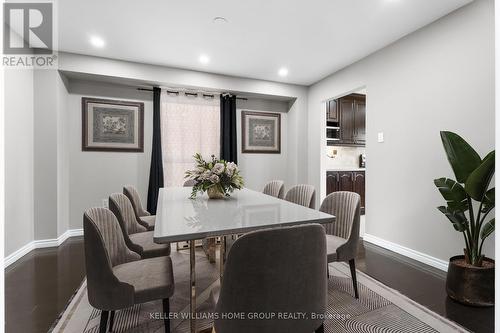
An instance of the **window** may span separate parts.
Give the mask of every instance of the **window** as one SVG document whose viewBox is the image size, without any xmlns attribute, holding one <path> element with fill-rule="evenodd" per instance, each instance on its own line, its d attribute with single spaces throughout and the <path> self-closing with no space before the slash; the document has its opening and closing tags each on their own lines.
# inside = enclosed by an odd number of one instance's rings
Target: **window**
<svg viewBox="0 0 500 333">
<path fill-rule="evenodd" d="M 162 91 L 161 100 L 161 125 L 162 151 L 164 178 L 164 184 L 166 187 L 173 186 L 182 186 L 184 182 L 184 175 L 185 171 L 194 167 L 193 155 L 198 152 L 207 158 L 213 154 L 218 157 L 220 153 L 220 109 L 218 96 L 208 99 L 201 97 L 188 97 L 183 95 L 173 96 Z"/>
</svg>

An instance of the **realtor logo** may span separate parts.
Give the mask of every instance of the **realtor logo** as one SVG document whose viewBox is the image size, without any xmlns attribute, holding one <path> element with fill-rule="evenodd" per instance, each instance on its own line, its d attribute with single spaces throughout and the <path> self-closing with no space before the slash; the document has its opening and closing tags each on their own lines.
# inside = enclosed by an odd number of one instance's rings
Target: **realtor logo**
<svg viewBox="0 0 500 333">
<path fill-rule="evenodd" d="M 13 2 L 3 3 L 4 15 L 4 31 L 3 54 L 2 65 L 10 67 L 41 68 L 53 68 L 56 64 L 57 57 L 54 52 L 53 2 L 17 3 Z"/>
<path fill-rule="evenodd" d="M 4 3 L 4 43 L 3 48 L 4 54 L 51 54 L 53 46 L 53 12 L 52 3 Z"/>
<path fill-rule="evenodd" d="M 52 3 L 4 3 L 4 41 L 3 50 L 4 54 L 51 54 L 53 47 L 53 12 Z"/>
</svg>

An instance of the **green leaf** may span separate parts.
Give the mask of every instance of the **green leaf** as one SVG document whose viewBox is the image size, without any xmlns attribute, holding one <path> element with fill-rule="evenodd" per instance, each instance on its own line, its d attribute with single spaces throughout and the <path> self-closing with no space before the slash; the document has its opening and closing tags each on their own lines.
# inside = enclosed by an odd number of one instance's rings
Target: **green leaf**
<svg viewBox="0 0 500 333">
<path fill-rule="evenodd" d="M 493 218 L 493 219 L 486 223 L 483 227 L 481 231 L 481 235 L 480 236 L 483 241 L 485 239 L 492 234 L 495 229 L 495 218 Z"/>
<path fill-rule="evenodd" d="M 451 210 L 449 207 L 441 206 L 437 208 L 440 211 L 451 221 L 456 231 L 463 232 L 467 229 L 468 225 L 468 221 L 463 211 L 457 210 Z"/>
<path fill-rule="evenodd" d="M 462 185 L 451 179 L 445 178 L 434 179 L 434 183 L 439 190 L 443 197 L 447 202 L 448 207 L 452 210 L 456 210 L 465 211 L 468 209 L 468 205 L 466 193 Z"/>
<path fill-rule="evenodd" d="M 454 172 L 456 178 L 459 183 L 465 183 L 471 172 L 475 170 L 481 163 L 481 159 L 477 152 L 461 137 L 456 133 L 445 131 L 441 131 L 440 133 L 443 145 L 449 162 Z"/>
<path fill-rule="evenodd" d="M 482 212 L 485 213 L 489 212 L 490 211 L 495 207 L 495 188 L 490 188 L 485 194 L 483 201 L 483 207 Z"/>
<path fill-rule="evenodd" d="M 489 186 L 492 177 L 495 171 L 495 151 L 491 151 L 485 158 L 481 163 L 469 176 L 465 184 L 465 189 L 468 194 L 474 199 L 481 202 Z"/>
</svg>

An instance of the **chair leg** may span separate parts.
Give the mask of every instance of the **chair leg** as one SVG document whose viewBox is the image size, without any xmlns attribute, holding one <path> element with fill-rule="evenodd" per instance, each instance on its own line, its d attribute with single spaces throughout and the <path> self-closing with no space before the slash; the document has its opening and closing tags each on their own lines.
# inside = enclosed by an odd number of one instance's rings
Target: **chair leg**
<svg viewBox="0 0 500 333">
<path fill-rule="evenodd" d="M 165 299 L 163 299 L 163 312 L 165 317 L 164 318 L 165 333 L 170 333 L 170 323 L 169 312 L 170 314 L 169 305 L 169 299 L 167 298 Z"/>
<path fill-rule="evenodd" d="M 109 328 L 109 332 L 113 332 L 113 328 L 114 320 L 115 311 L 114 310 L 110 312 L 110 318 L 109 323 L 110 321 Z"/>
<path fill-rule="evenodd" d="M 107 332 L 107 328 L 109 311 L 107 311 L 103 310 L 101 313 L 100 324 L 99 333 L 105 333 Z"/>
<path fill-rule="evenodd" d="M 322 323 L 320 327 L 315 330 L 315 333 L 324 333 L 324 323 Z"/>
<path fill-rule="evenodd" d="M 355 296 L 356 299 L 360 298 L 359 297 L 357 283 L 356 272 L 355 263 L 355 259 L 351 259 L 350 261 L 349 259 L 349 263 L 351 274 L 353 285 Z"/>
</svg>

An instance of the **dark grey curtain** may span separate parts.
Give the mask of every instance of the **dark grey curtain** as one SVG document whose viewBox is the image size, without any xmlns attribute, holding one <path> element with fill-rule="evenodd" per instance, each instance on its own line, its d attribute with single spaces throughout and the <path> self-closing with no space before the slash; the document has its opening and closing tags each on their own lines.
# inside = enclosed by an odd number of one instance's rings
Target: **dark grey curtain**
<svg viewBox="0 0 500 333">
<path fill-rule="evenodd" d="M 220 147 L 221 151 L 220 154 L 220 158 L 226 161 L 231 162 L 237 163 L 237 148 L 236 125 L 236 96 L 232 95 L 221 95 L 220 98 L 220 119 L 221 127 L 220 125 L 221 138 Z"/>
<path fill-rule="evenodd" d="M 162 158 L 161 135 L 160 112 L 160 101 L 161 89 L 157 87 L 153 87 L 153 126 L 152 149 L 149 182 L 147 202 L 147 210 L 152 214 L 156 214 L 159 188 L 164 187 L 164 182 Z"/>
</svg>

